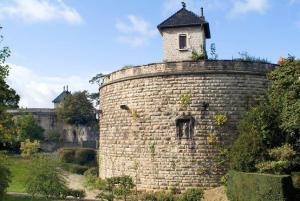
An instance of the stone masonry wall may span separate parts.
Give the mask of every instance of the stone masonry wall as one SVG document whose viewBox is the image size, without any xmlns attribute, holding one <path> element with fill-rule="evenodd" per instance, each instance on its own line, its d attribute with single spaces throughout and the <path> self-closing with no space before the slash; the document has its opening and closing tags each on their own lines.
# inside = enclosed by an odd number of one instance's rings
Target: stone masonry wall
<svg viewBox="0 0 300 201">
<path fill-rule="evenodd" d="M 107 77 L 100 89 L 101 112 L 100 121 L 100 177 L 103 178 L 121 175 L 131 175 L 141 190 L 160 190 L 175 187 L 183 190 L 190 187 L 198 187 L 207 188 L 219 185 L 220 179 L 224 172 L 223 167 L 216 161 L 219 152 L 218 146 L 209 143 L 208 137 L 214 135 L 222 145 L 229 145 L 232 141 L 236 134 L 236 125 L 248 106 L 250 100 L 264 93 L 267 85 L 265 74 L 275 66 L 268 64 L 245 62 L 223 61 L 208 61 L 204 62 L 182 62 L 153 64 L 117 71 Z M 189 116 L 195 120 L 191 139 L 178 139 L 176 119 Z M 227 114 L 228 122 L 223 126 L 217 126 L 213 117 L 218 114 Z M 191 104 L 184 108 L 180 103 L 180 95 L 191 94 Z M 209 103 L 208 108 L 203 107 L 203 103 Z"/>
<path fill-rule="evenodd" d="M 164 29 L 162 33 L 163 35 L 163 47 L 164 61 L 168 62 L 173 61 L 178 61 L 191 60 L 192 53 L 193 49 L 198 53 L 200 53 L 202 49 L 201 48 L 203 44 L 204 46 L 204 32 L 202 28 L 200 27 L 185 27 L 181 28 L 174 28 Z M 187 34 L 187 50 L 179 50 L 179 34 Z"/>
</svg>

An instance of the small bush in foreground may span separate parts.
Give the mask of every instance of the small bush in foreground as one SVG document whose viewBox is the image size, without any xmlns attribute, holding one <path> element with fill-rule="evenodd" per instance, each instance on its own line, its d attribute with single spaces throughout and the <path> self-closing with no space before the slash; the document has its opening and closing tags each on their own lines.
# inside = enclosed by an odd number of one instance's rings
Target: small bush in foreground
<svg viewBox="0 0 300 201">
<path fill-rule="evenodd" d="M 289 201 L 292 199 L 293 191 L 293 187 L 291 177 L 287 175 L 273 175 L 253 173 L 247 173 L 232 171 L 229 172 L 227 187 L 227 195 L 230 201 L 236 201 L 254 201 L 258 200 L 263 201 Z"/>
<path fill-rule="evenodd" d="M 29 175 L 30 175 L 27 179 L 26 186 L 26 190 L 30 195 L 34 196 L 38 195 L 45 196 L 47 199 L 51 197 L 61 197 L 66 191 L 68 189 L 62 171 L 59 167 L 59 164 L 55 158 L 47 156 L 42 155 L 33 159 L 30 169 Z"/>
<path fill-rule="evenodd" d="M 203 194 L 203 190 L 199 189 L 189 189 L 181 195 L 180 196 L 179 201 L 199 201 L 203 198 L 204 192 Z"/>
<path fill-rule="evenodd" d="M 285 144 L 285 145 L 268 150 L 269 157 L 273 160 L 268 160 L 257 164 L 256 167 L 260 172 L 267 173 L 280 174 L 285 173 L 289 173 L 289 170 L 293 168 L 294 165 L 297 165 L 298 160 L 296 160 L 296 152 L 294 151 L 292 146 L 288 144 Z"/>
<path fill-rule="evenodd" d="M 100 189 L 105 185 L 103 180 L 98 177 L 98 172 L 97 168 L 92 168 L 88 169 L 88 170 L 84 172 L 84 183 L 85 187 L 86 187 L 92 190 L 96 189 Z"/>
<path fill-rule="evenodd" d="M 68 163 L 72 163 L 80 165 L 91 166 L 96 166 L 97 164 L 97 155 L 95 150 L 94 149 L 82 148 L 64 148 L 59 150 L 59 157 L 61 161 L 61 162 Z"/>
<path fill-rule="evenodd" d="M 25 142 L 21 142 L 21 148 L 20 146 L 21 154 L 24 157 L 29 157 L 39 152 L 40 146 L 40 142 L 36 140 L 35 139 L 32 143 L 29 139 L 26 139 Z"/>
<path fill-rule="evenodd" d="M 85 191 L 83 190 L 77 190 L 71 189 L 67 189 L 64 193 L 63 191 L 63 196 L 61 197 L 65 197 L 63 198 L 70 196 L 75 198 L 80 199 L 84 198 L 86 195 Z"/>
<path fill-rule="evenodd" d="M 75 160 L 77 164 L 82 165 L 95 166 L 97 165 L 96 160 L 96 151 L 94 149 L 82 148 L 81 149 L 77 149 L 75 152 Z"/>
<path fill-rule="evenodd" d="M 101 199 L 102 200 L 112 201 L 116 198 L 123 198 L 124 201 L 126 201 L 129 195 L 134 187 L 135 186 L 131 177 L 127 176 L 123 176 L 119 177 L 115 177 L 107 178 L 104 182 L 103 180 L 103 184 L 99 190 L 101 190 L 101 193 L 96 197 Z"/>
<path fill-rule="evenodd" d="M 63 148 L 64 149 L 60 149 L 58 154 L 59 156 L 60 161 L 64 163 L 75 163 L 75 149 Z"/>
<path fill-rule="evenodd" d="M 63 165 L 62 163 L 62 168 L 66 171 L 76 174 L 78 174 L 82 175 L 90 168 L 87 166 L 83 166 L 75 164 L 69 163 L 64 163 Z"/>
</svg>

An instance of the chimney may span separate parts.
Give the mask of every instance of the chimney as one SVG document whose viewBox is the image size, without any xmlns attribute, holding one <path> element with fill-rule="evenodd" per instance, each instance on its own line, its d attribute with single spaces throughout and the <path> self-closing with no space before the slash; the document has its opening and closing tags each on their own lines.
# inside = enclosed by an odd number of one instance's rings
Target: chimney
<svg viewBox="0 0 300 201">
<path fill-rule="evenodd" d="M 68 93 L 68 84 L 66 90 Z"/>
<path fill-rule="evenodd" d="M 202 6 L 201 8 L 201 17 L 205 18 L 204 17 L 204 10 Z"/>
<path fill-rule="evenodd" d="M 63 91 L 65 91 L 65 86 L 63 86 Z"/>
</svg>

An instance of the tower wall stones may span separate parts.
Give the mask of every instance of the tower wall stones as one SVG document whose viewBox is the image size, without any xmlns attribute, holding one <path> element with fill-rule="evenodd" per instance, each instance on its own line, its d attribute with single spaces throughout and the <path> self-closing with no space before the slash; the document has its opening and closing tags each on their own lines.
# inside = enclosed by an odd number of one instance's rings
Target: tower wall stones
<svg viewBox="0 0 300 201">
<path fill-rule="evenodd" d="M 180 62 L 153 64 L 120 70 L 112 73 L 105 80 L 100 89 L 100 109 L 101 113 L 100 120 L 100 177 L 104 178 L 122 175 L 131 175 L 140 190 L 161 190 L 175 187 L 183 190 L 190 187 L 198 187 L 207 188 L 219 185 L 221 177 L 226 170 L 217 161 L 221 145 L 230 145 L 236 134 L 236 125 L 249 105 L 249 101 L 263 94 L 267 86 L 266 73 L 272 69 L 274 65 L 261 63 L 234 61 L 202 61 L 200 62 Z M 226 115 L 229 120 L 223 125 L 217 125 L 215 119 L 216 115 Z M 183 105 L 181 99 L 186 99 L 187 104 Z M 211 138 L 215 139 L 218 143 L 212 142 Z"/>
</svg>

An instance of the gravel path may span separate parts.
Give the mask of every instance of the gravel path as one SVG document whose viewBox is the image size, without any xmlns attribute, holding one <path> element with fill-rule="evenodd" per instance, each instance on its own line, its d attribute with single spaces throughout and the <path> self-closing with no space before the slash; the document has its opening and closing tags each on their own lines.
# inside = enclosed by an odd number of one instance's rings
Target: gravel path
<svg viewBox="0 0 300 201">
<path fill-rule="evenodd" d="M 84 180 L 84 176 L 75 174 L 66 173 L 66 177 L 68 182 L 68 187 L 72 189 L 85 190 L 86 194 L 85 200 L 86 199 L 96 199 L 96 197 L 99 192 L 100 191 L 92 190 L 92 191 L 85 188 L 83 184 Z M 201 201 L 228 201 L 225 191 L 224 187 L 220 187 L 216 188 L 204 191 L 204 199 Z"/>
<path fill-rule="evenodd" d="M 92 190 L 92 191 L 84 187 L 83 183 L 84 181 L 84 176 L 75 174 L 66 173 L 67 183 L 68 181 L 68 187 L 72 189 L 81 190 L 85 190 L 86 194 L 85 200 L 86 199 L 96 199 L 96 197 L 99 192 L 95 190 Z"/>
<path fill-rule="evenodd" d="M 224 187 L 220 187 L 216 188 L 204 191 L 204 199 L 201 201 L 228 201 L 225 191 Z"/>
</svg>

